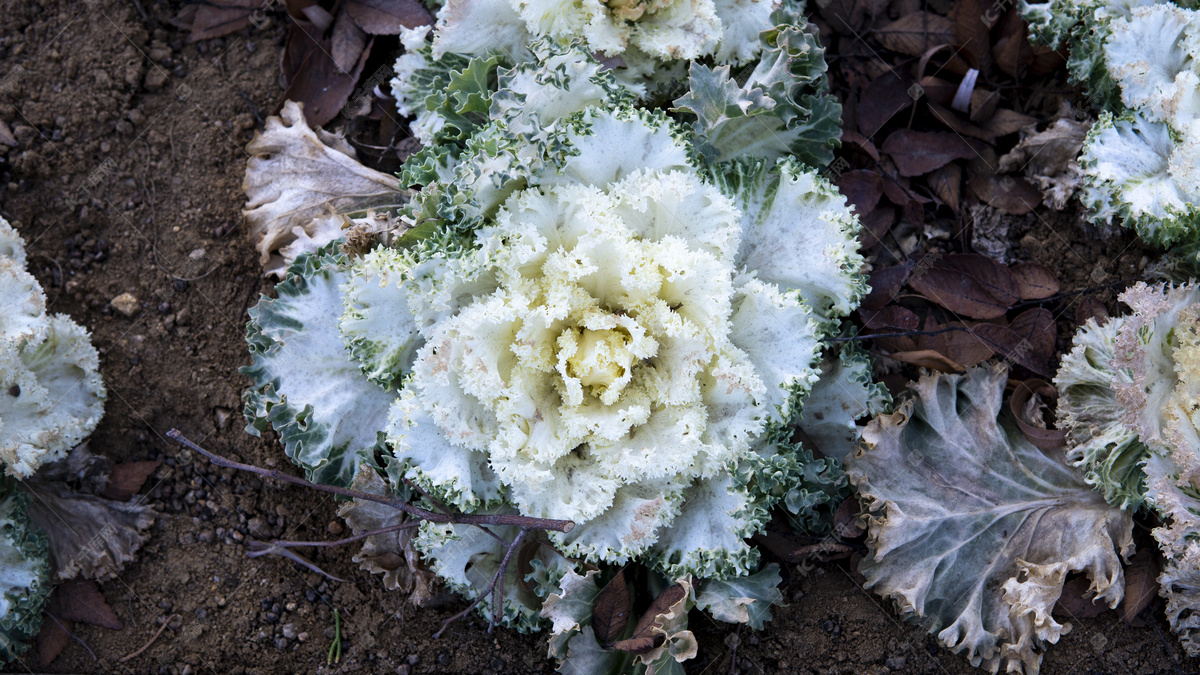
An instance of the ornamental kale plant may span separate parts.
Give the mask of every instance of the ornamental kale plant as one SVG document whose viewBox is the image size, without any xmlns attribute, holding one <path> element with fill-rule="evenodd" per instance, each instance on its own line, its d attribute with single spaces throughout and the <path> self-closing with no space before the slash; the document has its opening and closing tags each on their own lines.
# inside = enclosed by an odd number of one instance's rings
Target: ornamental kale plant
<svg viewBox="0 0 1200 675">
<path fill-rule="evenodd" d="M 1200 507 L 1200 436 L 1195 421 L 1197 381 L 1200 375 L 1200 294 L 1194 284 L 1149 286 L 1141 282 L 1119 296 L 1133 311 L 1101 326 L 1092 321 L 1078 331 L 1073 351 L 1065 358 L 1055 381 L 1060 391 L 1059 415 L 1069 433 L 1069 456 L 1087 472 L 1087 480 L 1113 504 L 1132 512 L 1145 505 L 1157 512 L 1163 523 L 1152 532 L 1167 562 L 1158 582 L 1171 626 L 1190 655 L 1200 654 Z"/>
<path fill-rule="evenodd" d="M 0 217 L 0 322 L 0 466 L 4 469 L 0 479 L 0 662 L 12 660 L 24 651 L 41 626 L 42 609 L 51 589 L 49 555 L 46 537 L 32 525 L 28 511 L 30 499 L 13 478 L 28 479 L 43 465 L 61 458 L 92 431 L 103 413 L 105 389 L 98 372 L 98 355 L 86 330 L 64 315 L 46 315 L 45 296 L 36 279 L 26 271 L 24 241 L 11 225 Z"/>
<path fill-rule="evenodd" d="M 386 585 L 428 595 L 432 573 L 469 599 L 499 593 L 498 622 L 524 631 L 552 626 L 551 654 L 586 672 L 673 672 L 696 651 L 686 612 L 696 605 L 719 619 L 761 625 L 779 596 L 777 567 L 759 568 L 759 552 L 747 542 L 778 503 L 798 525 L 820 529 L 820 516 L 848 491 L 839 461 L 858 434 L 853 420 L 885 403 L 863 354 L 852 349 L 822 364 L 822 339 L 833 334 L 866 291 L 855 237 L 860 226 L 837 190 L 788 148 L 829 148 L 832 135 L 790 134 L 797 115 L 774 115 L 823 74 L 803 64 L 821 59 L 813 37 L 792 25 L 762 31 L 760 64 L 743 84 L 693 65 L 692 89 L 678 103 L 680 117 L 637 106 L 638 95 L 580 45 L 530 41 L 531 60 L 504 68 L 495 54 L 425 62 L 420 68 L 444 70 L 447 79 L 431 78 L 425 104 L 443 120 L 431 144 L 405 162 L 398 184 L 419 187 L 402 207 L 347 211 L 337 216 L 344 240 L 298 256 L 275 291 L 252 310 L 247 336 L 252 355 L 245 409 L 251 434 L 271 428 L 311 480 L 469 514 L 511 515 L 571 522 L 574 526 L 533 536 L 518 527 L 423 522 L 418 529 L 398 529 L 405 514 L 357 499 L 342 510 L 356 533 L 372 532 L 360 557 L 365 568 L 386 573 Z M 610 649 L 625 636 L 593 624 L 591 605 L 616 570 L 632 561 L 647 570 L 666 598 L 633 630 L 645 647 Z M 256 142 L 282 149 L 254 162 L 246 183 L 265 186 L 270 168 L 329 142 L 280 125 Z M 298 212 L 256 195 L 250 199 L 271 232 Z M 827 444 L 820 459 L 791 438 L 798 422 Z M 320 178 L 301 172 L 274 193 L 292 195 Z M 409 563 L 401 574 L 375 562 L 384 551 Z M 508 566 L 516 543 L 521 563 Z"/>
<path fill-rule="evenodd" d="M 1196 211 L 1200 188 L 1200 12 L 1170 3 L 1057 0 L 1050 3 L 1023 6 L 1033 33 L 1054 45 L 1066 40 L 1072 50 L 1069 65 L 1074 80 L 1086 86 L 1093 101 L 1103 111 L 1087 137 L 1079 160 L 1085 177 L 1081 201 L 1093 222 L 1111 223 L 1115 218 L 1135 229 L 1145 241 L 1162 246 L 1184 245 L 1193 249 L 1200 241 L 1200 217 Z"/>
</svg>

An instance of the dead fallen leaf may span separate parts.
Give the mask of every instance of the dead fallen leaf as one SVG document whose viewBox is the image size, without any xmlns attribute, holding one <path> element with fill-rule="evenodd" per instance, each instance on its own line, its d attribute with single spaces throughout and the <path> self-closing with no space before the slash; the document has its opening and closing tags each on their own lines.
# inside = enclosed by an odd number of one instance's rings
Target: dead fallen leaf
<svg viewBox="0 0 1200 675">
<path fill-rule="evenodd" d="M 928 12 L 915 12 L 901 17 L 888 25 L 875 29 L 872 33 L 885 48 L 911 56 L 919 56 L 932 46 L 955 42 L 955 28 L 953 22 L 945 17 Z"/>
<path fill-rule="evenodd" d="M 1013 8 L 1005 16 L 1001 23 L 999 35 L 992 49 L 994 61 L 1003 72 L 1015 78 L 1022 70 L 1033 62 L 1034 54 L 1026 36 L 1028 32 L 1027 25 L 1018 12 Z"/>
<path fill-rule="evenodd" d="M 963 270 L 941 265 L 940 262 L 919 274 L 913 274 L 908 283 L 915 290 L 932 301 L 960 315 L 975 319 L 993 319 L 1004 315 L 1012 304 L 1002 292 L 1000 300 L 994 292 L 995 284 L 986 285 L 974 275 Z M 986 273 L 988 269 L 978 270 Z"/>
<path fill-rule="evenodd" d="M 1066 442 L 1066 432 L 1061 430 L 1048 429 L 1044 423 L 1038 423 L 1043 417 L 1041 407 L 1046 406 L 1052 408 L 1057 400 L 1057 390 L 1047 382 L 1037 379 L 1029 379 L 1019 383 L 1010 398 L 1009 407 L 1011 413 L 1022 433 L 1033 445 L 1044 450 L 1050 450 L 1063 447 Z"/>
<path fill-rule="evenodd" d="M 919 84 L 927 100 L 932 101 L 944 106 L 949 105 L 953 99 L 958 87 L 957 85 L 944 79 L 934 76 L 925 76 L 920 79 Z"/>
<path fill-rule="evenodd" d="M 949 19 L 954 22 L 955 34 L 954 44 L 961 48 L 961 53 L 966 55 L 971 66 L 982 72 L 986 73 L 992 62 L 990 31 L 990 26 L 980 19 L 986 15 L 979 0 L 957 0 L 949 15 Z"/>
<path fill-rule="evenodd" d="M 876 268 L 870 272 L 868 282 L 871 290 L 861 304 L 864 309 L 878 309 L 892 302 L 899 293 L 914 266 L 913 262 L 909 261 L 895 266 Z"/>
<path fill-rule="evenodd" d="M 1058 293 L 1060 289 L 1060 285 L 1055 275 L 1049 268 L 1037 263 L 1027 262 L 1015 264 L 1010 268 L 1018 284 L 1021 300 L 1039 300 L 1051 297 Z"/>
<path fill-rule="evenodd" d="M 614 642 L 625 629 L 631 612 L 631 601 L 623 567 L 617 574 L 600 592 L 596 597 L 593 609 L 593 628 L 598 642 L 602 645 L 608 645 Z"/>
<path fill-rule="evenodd" d="M 899 77 L 895 73 L 888 71 L 872 80 L 863 91 L 858 104 L 857 119 L 858 130 L 869 140 L 891 119 L 898 113 L 913 105 L 914 99 L 912 93 L 921 94 L 915 90 L 910 93 L 912 83 Z"/>
<path fill-rule="evenodd" d="M 982 130 L 996 138 L 1021 130 L 1038 121 L 1035 117 L 1007 109 L 998 109 L 992 117 L 981 125 Z"/>
<path fill-rule="evenodd" d="M 1093 317 L 1100 326 L 1108 322 L 1109 316 L 1107 309 L 1104 304 L 1094 297 L 1090 295 L 1086 295 L 1076 303 L 1075 314 L 1076 323 L 1081 326 Z"/>
<path fill-rule="evenodd" d="M 920 327 L 920 320 L 914 312 L 898 305 L 888 305 L 876 310 L 861 309 L 860 315 L 866 328 L 875 331 L 895 332 L 914 331 Z"/>
<path fill-rule="evenodd" d="M 975 125 L 964 119 L 957 113 L 931 100 L 926 103 L 932 117 L 953 131 L 967 137 L 981 140 L 990 143 L 994 142 L 994 137 L 991 133 L 980 127 Z"/>
<path fill-rule="evenodd" d="M 251 15 L 263 4 L 261 0 L 210 0 L 204 3 L 186 4 L 171 23 L 181 28 L 191 30 L 187 41 L 192 42 L 222 36 L 244 28 L 251 24 Z"/>
<path fill-rule="evenodd" d="M 834 514 L 834 531 L 837 536 L 843 539 L 854 539 L 862 535 L 865 531 L 861 526 L 859 516 L 861 509 L 860 505 L 856 497 L 852 495 L 844 500 Z"/>
<path fill-rule="evenodd" d="M 900 129 L 890 134 L 881 147 L 883 151 L 891 156 L 901 176 L 917 176 L 936 170 L 956 159 L 964 159 L 976 156 L 976 150 L 957 134 L 942 132 L 915 131 L 908 129 Z"/>
<path fill-rule="evenodd" d="M 847 0 L 844 2 L 817 4 L 820 16 L 827 21 L 829 26 L 842 35 L 853 36 L 859 35 L 873 23 L 877 15 L 881 14 L 888 4 L 888 0 Z"/>
<path fill-rule="evenodd" d="M 946 373 L 957 373 L 962 372 L 966 369 L 939 352 L 931 350 L 917 350 L 905 352 L 895 352 L 887 355 L 888 357 L 905 363 Z"/>
<path fill-rule="evenodd" d="M 283 95 L 283 100 L 293 100 L 303 103 L 306 122 L 313 128 L 318 128 L 332 120 L 346 103 L 354 89 L 371 50 L 373 37 L 363 50 L 354 68 L 348 73 L 341 72 L 326 47 L 310 49 Z"/>
<path fill-rule="evenodd" d="M 862 226 L 859 235 L 859 239 L 865 251 L 869 251 L 882 243 L 883 239 L 894 224 L 896 219 L 895 209 L 887 206 L 878 206 L 866 216 L 860 219 Z"/>
<path fill-rule="evenodd" d="M 1042 201 L 1042 193 L 1021 176 L 1009 176 L 983 175 L 969 175 L 967 183 L 969 189 L 975 197 L 986 204 L 1011 215 L 1024 215 L 1036 208 Z"/>
<path fill-rule="evenodd" d="M 961 206 L 960 200 L 961 194 L 962 169 L 956 162 L 945 166 L 931 173 L 928 177 L 928 183 L 931 190 L 954 212 L 959 213 Z"/>
<path fill-rule="evenodd" d="M 339 12 L 330 37 L 331 56 L 340 73 L 349 73 L 358 62 L 367 41 L 367 35 L 352 18 L 345 7 Z"/>
<path fill-rule="evenodd" d="M 655 635 L 653 629 L 659 616 L 667 611 L 684 597 L 687 591 L 681 584 L 676 584 L 663 590 L 655 599 L 639 620 L 630 638 L 613 643 L 612 648 L 635 654 L 645 653 L 659 644 L 663 638 L 662 634 Z"/>
<path fill-rule="evenodd" d="M 46 616 L 37 637 L 38 664 L 45 669 L 57 658 L 68 643 L 70 639 L 69 631 L 73 630 L 73 622 L 63 619 L 56 621 Z"/>
<path fill-rule="evenodd" d="M 883 182 L 878 172 L 870 170 L 852 170 L 840 174 L 833 181 L 861 218 L 872 211 L 878 203 L 882 195 L 883 189 Z"/>
<path fill-rule="evenodd" d="M 107 485 L 101 496 L 118 501 L 127 501 L 140 490 L 147 479 L 161 464 L 160 460 L 129 462 L 114 465 L 109 475 Z"/>
<path fill-rule="evenodd" d="M 56 590 L 60 609 L 60 617 L 73 621 L 118 630 L 123 629 L 123 624 L 109 605 L 94 581 L 72 581 L 61 584 Z"/>
<path fill-rule="evenodd" d="M 1103 602 L 1097 602 L 1094 597 L 1087 597 L 1091 581 L 1085 577 L 1081 576 L 1066 582 L 1063 586 L 1062 592 L 1054 608 L 1053 613 L 1061 617 L 1075 618 L 1092 618 L 1098 616 L 1110 608 Z"/>
<path fill-rule="evenodd" d="M 980 323 L 971 327 L 972 334 L 976 336 L 998 355 L 1011 362 L 1020 365 L 1037 374 L 1046 376 L 1050 375 L 1046 366 L 1035 353 L 1031 342 L 1008 327 L 990 323 Z"/>
<path fill-rule="evenodd" d="M 972 93 L 969 110 L 969 120 L 979 125 L 992 117 L 995 113 L 1001 98 L 999 91 L 990 91 L 982 89 L 976 89 Z"/>
<path fill-rule="evenodd" d="M 848 146 L 856 148 L 867 155 L 877 163 L 880 158 L 878 152 L 873 142 L 859 133 L 844 127 L 840 139 L 844 150 Z M 4 123 L 0 121 L 0 126 Z M 2 137 L 0 137 L 0 142 L 2 142 Z"/>
<path fill-rule="evenodd" d="M 1029 343 L 1029 355 L 1030 362 L 1048 369 L 1054 350 L 1057 333 L 1053 316 L 1049 310 L 1040 307 L 1030 309 L 1020 314 L 1009 323 L 1009 328 L 1023 340 Z"/>
<path fill-rule="evenodd" d="M 1122 618 L 1127 624 L 1138 627 L 1138 616 L 1154 599 L 1158 594 L 1159 585 L 1157 580 L 1160 570 L 1157 556 L 1152 548 L 1141 547 L 1125 567 L 1126 590 L 1118 609 Z"/>
<path fill-rule="evenodd" d="M 1019 287 L 1010 269 L 991 258 L 974 253 L 945 255 L 936 261 L 935 266 L 945 269 L 952 269 L 973 277 L 999 302 L 1007 306 L 1011 306 L 1020 300 Z"/>
<path fill-rule="evenodd" d="M 420 26 L 433 24 L 432 16 L 417 0 L 348 0 L 346 8 L 362 30 L 371 35 L 398 35 L 401 28 L 415 28 Z"/>
</svg>

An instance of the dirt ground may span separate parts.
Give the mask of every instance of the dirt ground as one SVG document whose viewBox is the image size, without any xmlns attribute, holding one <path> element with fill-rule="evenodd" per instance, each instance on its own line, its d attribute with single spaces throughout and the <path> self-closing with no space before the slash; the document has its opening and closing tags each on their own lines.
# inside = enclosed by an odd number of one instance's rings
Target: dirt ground
<svg viewBox="0 0 1200 675">
<path fill-rule="evenodd" d="M 142 494 L 160 514 L 138 561 L 102 590 L 126 627 L 118 631 L 81 625 L 76 632 L 96 656 L 72 642 L 48 670 L 61 673 L 550 673 L 543 637 L 499 629 L 490 636 L 478 618 L 455 624 L 440 641 L 430 638 L 443 619 L 462 608 L 459 600 L 434 609 L 418 609 L 349 562 L 350 550 L 315 551 L 311 559 L 347 583 L 328 582 L 280 558 L 246 558 L 248 538 L 329 539 L 342 531 L 332 498 L 295 488 L 284 488 L 196 461 L 184 462 L 163 435 L 172 426 L 217 452 L 263 466 L 290 466 L 277 444 L 245 435 L 240 414 L 246 310 L 262 292 L 269 292 L 240 217 L 244 147 L 281 92 L 275 78 L 287 19 L 278 13 L 265 25 L 193 45 L 165 22 L 179 10 L 179 3 L 142 0 L 0 0 L 0 119 L 12 129 L 18 147 L 0 146 L 0 211 L 28 240 L 32 271 L 46 289 L 52 308 L 92 329 L 109 395 L 106 414 L 90 445 L 114 461 L 164 459 Z M 825 564 L 809 571 L 791 567 L 784 607 L 759 634 L 693 616 L 702 652 L 686 665 L 688 673 L 975 673 L 965 658 L 938 648 L 933 638 L 903 622 L 884 601 L 861 589 L 844 566 Z M 1075 629 L 1046 655 L 1043 673 L 1195 673 L 1161 617 L 1140 628 L 1127 627 L 1113 611 L 1072 622 Z M 1013 256 L 1041 262 L 1062 273 L 1064 290 L 1097 285 L 1093 265 L 1105 269 L 1106 281 L 1135 277 L 1145 262 L 1136 246 L 1104 259 L 1099 242 L 1080 228 L 1077 215 L 1039 212 L 1012 222 Z M 341 613 L 344 648 L 340 665 L 326 666 L 336 609 Z M 136 295 L 141 309 L 126 317 L 109 304 L 122 292 Z M 155 643 L 135 658 L 122 660 L 148 642 L 165 616 L 171 625 Z M 9 671 L 37 672 L 34 653 Z M 1110 292 L 1099 296 L 1114 309 Z"/>
</svg>

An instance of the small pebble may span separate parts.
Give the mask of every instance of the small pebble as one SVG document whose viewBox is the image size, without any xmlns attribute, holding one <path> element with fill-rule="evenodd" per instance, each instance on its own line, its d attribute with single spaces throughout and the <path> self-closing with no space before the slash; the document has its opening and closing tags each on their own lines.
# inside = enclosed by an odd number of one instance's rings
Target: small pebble
<svg viewBox="0 0 1200 675">
<path fill-rule="evenodd" d="M 140 309 L 141 305 L 139 299 L 131 293 L 126 292 L 117 296 L 110 301 L 110 304 L 114 310 L 126 317 L 133 317 Z"/>
<path fill-rule="evenodd" d="M 407 662 L 410 666 L 414 666 L 418 664 L 420 660 L 419 654 L 411 654 L 407 656 Z"/>
<path fill-rule="evenodd" d="M 282 635 L 289 640 L 298 638 L 298 633 L 294 624 L 289 623 L 282 626 Z"/>
</svg>

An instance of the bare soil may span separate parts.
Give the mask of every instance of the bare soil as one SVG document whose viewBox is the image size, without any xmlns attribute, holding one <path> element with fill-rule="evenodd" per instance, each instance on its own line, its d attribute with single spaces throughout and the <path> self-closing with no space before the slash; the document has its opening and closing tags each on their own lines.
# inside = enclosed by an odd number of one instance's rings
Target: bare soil
<svg viewBox="0 0 1200 675">
<path fill-rule="evenodd" d="M 114 461 L 165 460 L 140 495 L 160 513 L 138 561 L 102 590 L 125 626 L 121 631 L 80 625 L 75 632 L 96 656 L 73 642 L 48 669 L 52 672 L 121 673 L 550 673 L 544 638 L 500 629 L 489 635 L 481 619 L 459 622 L 440 640 L 430 638 L 442 621 L 463 607 L 458 599 L 436 609 L 418 609 L 349 562 L 350 550 L 313 551 L 312 560 L 347 583 L 329 582 L 280 558 L 246 558 L 248 538 L 331 539 L 342 530 L 334 501 L 324 495 L 277 485 L 182 458 L 163 433 L 174 426 L 215 451 L 258 465 L 292 467 L 274 442 L 244 434 L 240 411 L 246 308 L 272 287 L 264 279 L 240 217 L 245 145 L 281 93 L 276 78 L 287 18 L 275 13 L 266 25 L 191 45 L 168 23 L 180 4 L 145 0 L 0 0 L 0 121 L 12 128 L 18 147 L 0 146 L 0 211 L 28 240 L 32 270 L 48 293 L 52 311 L 65 313 L 92 330 L 109 393 L 107 412 L 90 445 Z M 692 617 L 703 648 L 686 669 L 691 673 L 975 673 L 964 657 L 946 652 L 919 628 L 903 623 L 887 603 L 861 588 L 844 564 L 830 563 L 806 571 L 792 565 L 785 594 L 789 603 L 761 633 Z M 1075 629 L 1046 655 L 1043 673 L 1195 673 L 1197 661 L 1186 659 L 1156 606 L 1147 626 L 1130 628 L 1113 612 L 1071 621 Z M 1106 281 L 1135 277 L 1146 262 L 1127 238 L 1116 257 L 1079 226 L 1078 214 L 1056 214 L 1040 209 L 1012 226 L 1013 258 L 1041 261 L 1061 274 L 1064 290 L 1095 286 L 1097 265 L 1109 275 Z M 343 654 L 339 665 L 326 666 L 336 608 L 342 616 Z M 141 309 L 125 317 L 109 303 L 122 292 L 136 295 Z M 153 645 L 131 660 L 121 660 L 145 645 L 165 617 L 171 624 Z M 34 650 L 10 672 L 39 672 Z M 1114 309 L 1112 292 L 1099 296 Z"/>
</svg>

